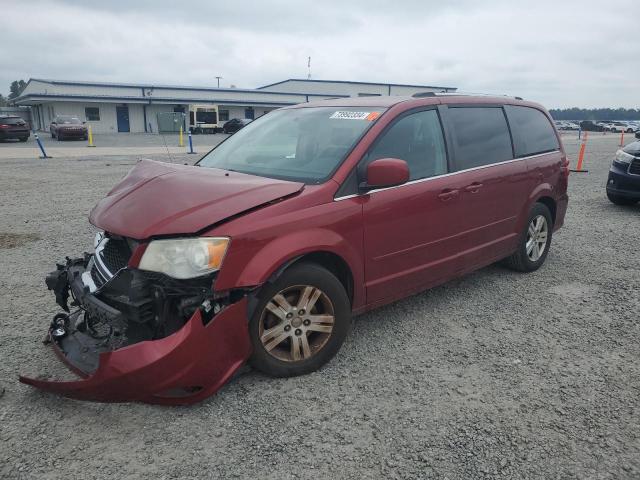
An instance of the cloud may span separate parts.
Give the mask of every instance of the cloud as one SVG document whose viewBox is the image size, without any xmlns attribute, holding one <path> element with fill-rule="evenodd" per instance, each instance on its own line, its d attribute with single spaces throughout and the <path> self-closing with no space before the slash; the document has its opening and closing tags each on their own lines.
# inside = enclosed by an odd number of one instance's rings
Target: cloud
<svg viewBox="0 0 640 480">
<path fill-rule="evenodd" d="M 503 0 L 438 2 L 414 0 L 391 2 L 379 0 L 271 1 L 216 2 L 134 1 L 114 0 L 107 2 L 66 0 L 54 1 L 12 2 L 4 6 L 3 39 L 10 39 L 11 47 L 0 50 L 0 91 L 6 91 L 13 79 L 34 77 L 61 79 L 215 85 L 215 76 L 222 75 L 221 86 L 254 87 L 292 77 L 307 77 L 306 58 L 311 55 L 313 78 L 456 86 L 465 91 L 512 94 L 539 101 L 549 107 L 639 106 L 638 88 L 640 43 L 622 32 L 635 32 L 633 1 L 585 2 L 511 2 Z"/>
</svg>

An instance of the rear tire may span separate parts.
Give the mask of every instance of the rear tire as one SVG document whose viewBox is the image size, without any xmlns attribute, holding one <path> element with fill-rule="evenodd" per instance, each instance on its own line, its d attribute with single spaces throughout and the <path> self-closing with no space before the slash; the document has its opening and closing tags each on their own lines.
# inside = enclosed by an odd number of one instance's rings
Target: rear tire
<svg viewBox="0 0 640 480">
<path fill-rule="evenodd" d="M 610 201 L 616 205 L 623 206 L 633 205 L 634 204 L 638 202 L 638 200 L 625 197 L 607 192 L 607 196 Z"/>
<path fill-rule="evenodd" d="M 531 272 L 537 270 L 545 261 L 549 251 L 552 237 L 553 225 L 551 214 L 547 206 L 541 203 L 535 203 L 531 209 L 526 224 L 524 231 L 520 235 L 516 252 L 505 260 L 507 267 L 520 272 Z"/>
<path fill-rule="evenodd" d="M 298 263 L 289 268 L 273 283 L 266 283 L 258 294 L 258 302 L 249 323 L 249 332 L 254 352 L 249 360 L 253 367 L 271 376 L 286 377 L 301 375 L 317 370 L 333 358 L 346 338 L 351 325 L 351 309 L 350 302 L 343 285 L 331 272 L 314 263 Z"/>
<path fill-rule="evenodd" d="M 20 140 L 18 141 L 22 142 L 26 142 L 28 139 L 28 137 L 22 137 L 18 139 Z"/>
</svg>

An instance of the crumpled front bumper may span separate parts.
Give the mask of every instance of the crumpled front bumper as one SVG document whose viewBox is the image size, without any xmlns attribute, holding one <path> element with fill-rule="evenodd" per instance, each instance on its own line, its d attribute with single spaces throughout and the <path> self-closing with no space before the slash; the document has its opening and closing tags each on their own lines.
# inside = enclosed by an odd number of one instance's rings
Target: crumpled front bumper
<svg viewBox="0 0 640 480">
<path fill-rule="evenodd" d="M 69 368 L 83 378 L 72 381 L 54 381 L 20 376 L 19 381 L 46 391 L 77 399 L 104 402 L 119 402 L 138 401 L 150 403 L 176 405 L 195 403 L 204 399 L 218 391 L 246 361 L 251 353 L 251 345 L 249 340 L 247 314 L 247 296 L 225 306 L 205 323 L 203 310 L 197 309 L 181 328 L 166 337 L 153 340 L 145 340 L 115 349 L 87 355 L 89 361 L 82 363 L 83 351 L 90 350 L 83 343 L 88 337 L 77 331 L 61 340 L 54 335 L 55 321 L 49 329 L 49 340 L 58 356 L 66 363 Z"/>
</svg>

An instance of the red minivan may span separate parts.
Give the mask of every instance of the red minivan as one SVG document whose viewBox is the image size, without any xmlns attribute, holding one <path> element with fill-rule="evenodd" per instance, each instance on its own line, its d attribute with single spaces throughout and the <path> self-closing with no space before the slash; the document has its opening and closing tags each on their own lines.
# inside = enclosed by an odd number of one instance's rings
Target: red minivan
<svg viewBox="0 0 640 480">
<path fill-rule="evenodd" d="M 334 357 L 349 331 L 352 316 L 434 286 L 497 261 L 521 272 L 532 272 L 545 263 L 553 232 L 562 226 L 567 206 L 568 161 L 550 116 L 542 106 L 516 98 L 427 93 L 410 97 L 374 97 L 321 101 L 279 109 L 257 119 L 213 149 L 193 167 L 142 160 L 90 213 L 90 222 L 99 229 L 92 253 L 60 263 L 45 281 L 64 311 L 53 318 L 48 338 L 58 355 L 83 379 L 60 382 L 21 377 L 22 382 L 71 397 L 99 401 L 140 401 L 171 404 L 193 403 L 215 393 L 247 360 L 257 369 L 275 376 L 301 375 L 317 369 Z"/>
</svg>

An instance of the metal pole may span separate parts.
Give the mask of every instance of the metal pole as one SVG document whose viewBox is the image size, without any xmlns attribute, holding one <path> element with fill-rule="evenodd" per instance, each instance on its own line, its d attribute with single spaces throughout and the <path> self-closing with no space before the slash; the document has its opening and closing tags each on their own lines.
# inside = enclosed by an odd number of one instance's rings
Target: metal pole
<svg viewBox="0 0 640 480">
<path fill-rule="evenodd" d="M 220 86 L 220 79 L 224 78 L 220 76 L 216 76 L 215 78 L 217 79 L 217 88 L 221 87 Z"/>
<path fill-rule="evenodd" d="M 196 153 L 193 149 L 192 138 L 192 134 L 190 130 L 189 130 L 188 134 L 189 150 L 191 150 L 187 153 L 192 154 Z"/>
<path fill-rule="evenodd" d="M 48 158 L 52 158 L 53 157 L 49 157 L 46 153 L 43 145 L 41 141 L 38 136 L 38 135 L 34 130 L 34 136 L 37 143 L 42 153 L 42 156 L 39 157 L 44 159 Z"/>
</svg>

